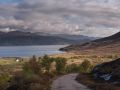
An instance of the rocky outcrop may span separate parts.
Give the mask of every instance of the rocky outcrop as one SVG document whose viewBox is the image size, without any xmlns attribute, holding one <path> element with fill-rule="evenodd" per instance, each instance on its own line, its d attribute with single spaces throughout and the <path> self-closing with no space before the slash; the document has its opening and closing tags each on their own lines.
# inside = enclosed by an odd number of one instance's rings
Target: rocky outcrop
<svg viewBox="0 0 120 90">
<path fill-rule="evenodd" d="M 99 80 L 100 80 L 104 81 L 109 82 L 120 85 L 120 58 L 114 61 L 109 62 L 101 64 L 102 65 L 98 65 L 93 69 L 92 73 L 94 77 L 94 79 Z"/>
</svg>

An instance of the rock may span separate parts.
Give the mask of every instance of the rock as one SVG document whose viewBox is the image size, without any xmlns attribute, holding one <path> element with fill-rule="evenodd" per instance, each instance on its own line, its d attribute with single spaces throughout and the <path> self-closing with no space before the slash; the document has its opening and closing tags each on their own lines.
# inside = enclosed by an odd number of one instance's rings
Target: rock
<svg viewBox="0 0 120 90">
<path fill-rule="evenodd" d="M 94 77 L 94 79 L 108 81 L 106 82 L 111 82 L 115 83 L 120 84 L 120 57 L 119 59 L 109 62 L 101 64 L 97 66 L 93 69 L 92 73 Z"/>
<path fill-rule="evenodd" d="M 109 81 L 111 79 L 112 75 L 110 74 L 106 74 L 99 77 L 103 78 L 105 81 Z"/>
</svg>

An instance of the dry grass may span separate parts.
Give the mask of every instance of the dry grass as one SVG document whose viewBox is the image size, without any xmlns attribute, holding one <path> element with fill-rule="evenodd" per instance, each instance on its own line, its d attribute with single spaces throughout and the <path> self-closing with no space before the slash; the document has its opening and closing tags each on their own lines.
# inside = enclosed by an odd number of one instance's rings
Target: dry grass
<svg viewBox="0 0 120 90">
<path fill-rule="evenodd" d="M 120 57 L 119 55 L 113 54 L 105 55 L 101 55 L 87 54 L 73 53 L 65 53 L 61 54 L 51 55 L 51 57 L 62 57 L 67 59 L 67 61 L 68 59 L 67 64 L 81 64 L 84 60 L 88 60 L 89 61 L 93 64 L 96 65 L 96 64 L 100 64 L 104 62 L 108 62 L 113 60 L 119 57 Z"/>
<path fill-rule="evenodd" d="M 114 55 L 115 54 L 107 55 L 86 55 L 88 54 L 84 55 L 83 55 L 79 53 L 65 53 L 61 54 L 52 55 L 49 57 L 55 57 L 53 58 L 60 57 L 68 59 L 67 60 L 67 64 L 69 65 L 74 64 L 78 64 L 78 65 L 82 63 L 82 62 L 86 60 L 90 61 L 93 65 L 99 64 L 104 62 L 108 62 L 113 60 L 117 57 L 120 57 L 120 56 Z M 26 62 L 28 62 L 29 58 L 24 58 L 23 62 L 18 62 L 14 61 L 17 59 L 15 58 L 0 58 L 0 67 L 3 67 L 1 68 L 5 70 L 3 71 L 10 73 L 10 74 L 14 74 L 14 73 L 22 70 L 22 65 Z"/>
<path fill-rule="evenodd" d="M 28 59 L 25 58 L 22 62 L 16 62 L 16 58 L 0 58 L 0 71 L 2 71 L 6 72 L 11 76 L 16 74 L 16 72 L 22 71 L 22 65 L 26 62 L 28 62 Z"/>
<path fill-rule="evenodd" d="M 18 90 L 50 90 L 50 88 L 51 80 L 53 76 L 51 74 L 47 73 L 42 73 L 38 74 L 33 72 L 32 73 L 30 72 L 29 74 L 29 71 L 25 73 L 24 72 L 23 66 L 25 63 L 29 63 L 30 61 L 29 59 L 29 62 L 24 59 L 24 60 L 20 62 L 16 62 L 15 59 L 16 58 L 1 58 L 0 65 L 0 72 L 4 72 L 3 73 L 7 72 L 7 75 L 10 76 L 10 80 L 6 80 L 6 78 L 4 79 L 3 77 L 3 80 L 1 79 L 0 86 L 1 84 L 0 89 L 1 90 L 5 90 L 7 89 L 3 89 L 6 88 L 8 89 L 6 90 L 16 90 L 20 89 Z M 36 67 L 38 63 L 31 62 L 33 63 L 29 64 L 34 66 L 29 66 L 33 68 L 29 68 L 32 69 L 34 68 L 35 65 L 35 69 L 38 70 L 39 66 L 37 69 Z M 2 83 L 5 82 L 5 85 L 3 86 L 1 83 Z M 6 75 L 2 76 L 5 77 L 5 76 Z M 4 87 L 5 88 L 1 88 L 3 87 Z M 16 87 L 17 89 L 15 89 Z"/>
<path fill-rule="evenodd" d="M 63 54 L 52 55 L 49 57 L 59 57 L 66 58 L 67 60 L 67 64 L 80 64 L 84 61 L 87 60 L 91 62 L 91 63 L 95 65 L 100 63 L 107 62 L 113 60 L 114 60 L 115 56 L 114 58 L 114 55 L 103 55 L 105 56 L 101 55 L 83 55 L 79 53 L 65 53 Z M 15 75 L 16 73 L 17 72 L 22 71 L 22 67 L 25 62 L 28 62 L 28 59 L 24 59 L 23 62 L 17 62 L 16 63 L 15 58 L 0 58 L 0 67 L 3 67 L 1 68 L 0 69 L 4 69 L 4 71 L 9 73 L 11 75 Z M 80 77 L 78 77 L 80 82 L 81 82 L 86 85 L 96 90 L 120 90 L 120 88 L 118 89 L 116 88 L 119 88 L 108 84 L 104 84 L 106 85 L 100 83 L 96 84 L 95 80 L 94 82 L 90 77 L 87 77 L 90 75 L 80 75 Z M 49 85 L 51 83 L 47 83 L 48 85 L 45 85 L 46 82 L 45 81 L 50 79 L 50 77 L 49 77 L 51 75 L 45 76 L 44 75 L 45 79 L 44 77 L 45 80 L 42 79 L 40 82 L 44 83 L 40 85 L 50 86 Z M 35 85 L 34 86 L 39 88 L 38 85 L 39 87 L 39 83 L 35 83 Z M 48 78 L 47 80 L 46 78 L 47 76 Z M 30 87 L 33 88 L 35 87 Z M 107 88 L 110 87 L 109 89 Z"/>
</svg>

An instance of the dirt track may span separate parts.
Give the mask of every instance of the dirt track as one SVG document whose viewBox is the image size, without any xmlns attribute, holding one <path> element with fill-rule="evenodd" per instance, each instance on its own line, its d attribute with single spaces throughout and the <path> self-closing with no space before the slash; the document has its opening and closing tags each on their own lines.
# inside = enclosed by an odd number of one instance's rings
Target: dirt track
<svg viewBox="0 0 120 90">
<path fill-rule="evenodd" d="M 65 75 L 55 80 L 52 85 L 52 89 L 50 90 L 90 90 L 90 89 L 83 85 L 78 83 L 79 82 L 75 81 L 75 79 L 78 74 L 67 74 L 69 75 Z"/>
</svg>

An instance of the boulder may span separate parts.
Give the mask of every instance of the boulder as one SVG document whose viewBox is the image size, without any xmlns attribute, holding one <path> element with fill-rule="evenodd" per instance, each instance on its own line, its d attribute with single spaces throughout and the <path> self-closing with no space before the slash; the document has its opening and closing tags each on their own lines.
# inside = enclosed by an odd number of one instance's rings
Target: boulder
<svg viewBox="0 0 120 90">
<path fill-rule="evenodd" d="M 120 57 L 119 59 L 109 62 L 108 62 L 98 65 L 95 67 L 94 68 L 92 72 L 94 79 L 101 80 L 114 83 L 117 84 L 119 84 L 120 86 Z"/>
</svg>

